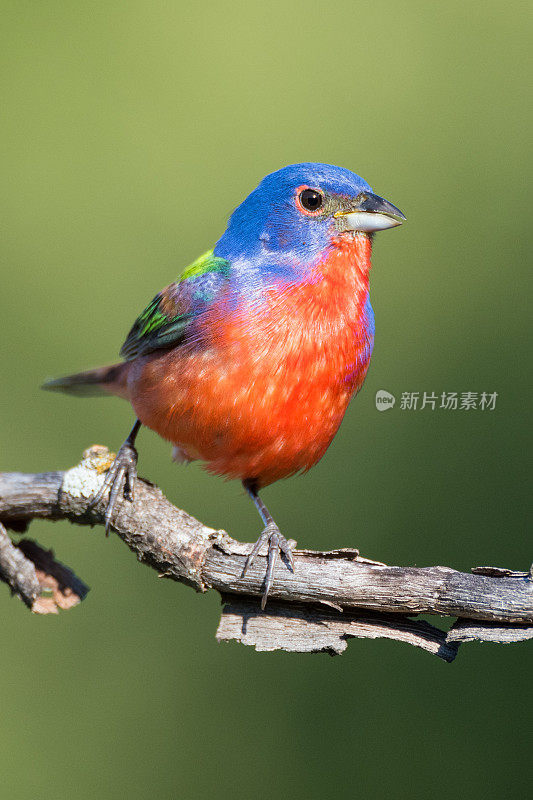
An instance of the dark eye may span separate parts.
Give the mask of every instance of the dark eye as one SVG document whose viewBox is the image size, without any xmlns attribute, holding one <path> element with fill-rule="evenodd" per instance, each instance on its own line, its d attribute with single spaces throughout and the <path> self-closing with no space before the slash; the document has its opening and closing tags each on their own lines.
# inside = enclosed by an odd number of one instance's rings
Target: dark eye
<svg viewBox="0 0 533 800">
<path fill-rule="evenodd" d="M 309 212 L 314 212 L 320 209 L 323 203 L 323 196 L 318 190 L 310 189 L 304 189 L 299 195 L 299 200 L 302 207 Z"/>
</svg>

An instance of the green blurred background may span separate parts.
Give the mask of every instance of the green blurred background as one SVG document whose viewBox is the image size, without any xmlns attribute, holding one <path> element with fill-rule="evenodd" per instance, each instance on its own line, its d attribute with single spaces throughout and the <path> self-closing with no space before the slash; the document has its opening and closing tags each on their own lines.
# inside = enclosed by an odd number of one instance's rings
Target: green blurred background
<svg viewBox="0 0 533 800">
<path fill-rule="evenodd" d="M 319 3 L 1 2 L 2 174 L 0 469 L 34 471 L 70 467 L 94 441 L 118 448 L 133 421 L 130 409 L 118 399 L 85 401 L 39 392 L 42 379 L 112 361 L 133 319 L 151 297 L 222 234 L 229 213 L 266 173 L 295 161 L 318 160 L 349 167 L 407 213 L 408 225 L 377 237 L 371 286 L 378 330 L 373 360 L 365 386 L 323 461 L 309 475 L 272 486 L 264 495 L 286 533 L 308 547 L 358 546 L 363 554 L 394 564 L 469 566 L 485 563 L 525 569 L 533 558 L 530 542 L 531 318 L 531 76 L 526 73 L 532 29 L 529 3 Z M 62 524 L 35 523 L 30 532 L 93 587 L 84 604 L 57 617 L 35 618 L 0 585 L 2 615 L 0 761 L 2 798 L 149 798 L 321 797 L 410 798 L 447 794 L 471 798 L 518 797 L 531 751 L 531 645 L 465 645 L 453 666 L 394 641 L 352 641 L 343 658 L 263 653 L 213 640 L 220 609 L 216 593 L 201 597 L 141 566 L 116 538 Z M 159 483 L 170 499 L 206 522 L 244 541 L 256 540 L 260 522 L 239 486 L 170 463 L 170 447 L 145 430 L 140 434 L 140 473 Z M 495 412 L 375 411 L 375 391 L 498 391 Z"/>
</svg>

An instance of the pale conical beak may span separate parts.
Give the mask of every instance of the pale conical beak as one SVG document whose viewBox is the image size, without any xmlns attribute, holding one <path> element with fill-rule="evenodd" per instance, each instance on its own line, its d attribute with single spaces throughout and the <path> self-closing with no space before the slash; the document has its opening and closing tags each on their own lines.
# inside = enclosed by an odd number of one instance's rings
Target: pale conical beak
<svg viewBox="0 0 533 800">
<path fill-rule="evenodd" d="M 341 230 L 350 230 L 364 232 L 373 232 L 399 226 L 406 218 L 401 211 L 387 200 L 369 192 L 363 192 L 357 196 L 350 206 L 335 213 L 334 218 L 338 221 L 338 225 Z"/>
</svg>

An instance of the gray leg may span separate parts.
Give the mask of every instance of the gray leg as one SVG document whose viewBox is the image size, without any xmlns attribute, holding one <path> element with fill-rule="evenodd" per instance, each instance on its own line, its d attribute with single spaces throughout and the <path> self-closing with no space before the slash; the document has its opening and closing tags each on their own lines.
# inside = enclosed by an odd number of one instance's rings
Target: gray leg
<svg viewBox="0 0 533 800">
<path fill-rule="evenodd" d="M 264 590 L 260 607 L 264 610 L 273 580 L 274 569 L 280 552 L 285 558 L 291 571 L 294 571 L 294 563 L 291 549 L 287 541 L 280 531 L 267 508 L 259 496 L 254 481 L 243 481 L 243 485 L 254 503 L 263 522 L 265 527 L 248 556 L 242 573 L 243 578 L 253 562 L 262 545 L 268 543 L 267 567 L 264 585 Z"/>
<path fill-rule="evenodd" d="M 134 487 L 137 476 L 137 466 L 138 454 L 134 443 L 142 423 L 138 419 L 118 452 L 114 461 L 107 473 L 104 483 L 87 508 L 92 509 L 101 499 L 109 489 L 109 496 L 105 514 L 105 531 L 108 536 L 111 519 L 120 494 L 133 502 L 134 498 Z"/>
</svg>

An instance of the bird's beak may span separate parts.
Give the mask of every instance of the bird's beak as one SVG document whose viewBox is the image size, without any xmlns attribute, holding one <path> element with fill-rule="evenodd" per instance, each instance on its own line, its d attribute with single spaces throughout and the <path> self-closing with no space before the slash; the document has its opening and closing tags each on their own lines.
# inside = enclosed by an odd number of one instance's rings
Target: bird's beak
<svg viewBox="0 0 533 800">
<path fill-rule="evenodd" d="M 398 208 L 383 198 L 368 192 L 361 192 L 347 208 L 338 211 L 333 215 L 340 229 L 364 232 L 376 232 L 401 225 L 406 218 Z"/>
</svg>

